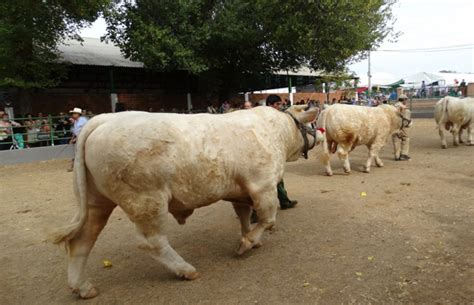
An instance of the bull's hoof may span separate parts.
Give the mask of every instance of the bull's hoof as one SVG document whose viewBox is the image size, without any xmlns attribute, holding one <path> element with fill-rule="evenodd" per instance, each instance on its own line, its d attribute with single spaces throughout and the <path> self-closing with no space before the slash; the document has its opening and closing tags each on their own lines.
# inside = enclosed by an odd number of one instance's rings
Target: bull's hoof
<svg viewBox="0 0 474 305">
<path fill-rule="evenodd" d="M 378 168 L 379 166 L 380 168 L 385 166 L 384 165 L 383 163 L 376 164 Z"/>
<path fill-rule="evenodd" d="M 327 170 L 326 175 L 329 176 L 333 176 L 333 172 L 332 171 L 328 172 Z"/>
<path fill-rule="evenodd" d="M 365 168 L 363 172 L 366 173 L 370 173 L 370 168 Z"/>
<path fill-rule="evenodd" d="M 446 144 L 442 144 L 442 149 L 447 149 L 448 148 Z"/>
<path fill-rule="evenodd" d="M 89 283 L 87 283 L 87 284 L 80 288 L 72 289 L 72 292 L 76 294 L 81 298 L 84 299 L 90 299 L 96 297 L 99 293 L 99 291 Z"/>
<path fill-rule="evenodd" d="M 351 169 L 344 169 L 344 172 L 349 175 L 351 173 Z"/>
<path fill-rule="evenodd" d="M 90 290 L 84 293 L 80 293 L 80 297 L 84 299 L 90 299 L 96 297 L 99 293 L 97 289 L 93 287 Z"/>
<path fill-rule="evenodd" d="M 240 255 L 242 255 L 249 250 L 252 249 L 253 245 L 251 241 L 247 238 L 242 236 L 241 241 L 238 251 L 237 249 L 237 254 Z"/>
<path fill-rule="evenodd" d="M 191 281 L 196 279 L 200 277 L 200 273 L 196 271 L 189 271 L 191 272 L 186 272 L 181 275 L 181 277 L 184 281 L 185 280 Z"/>
</svg>

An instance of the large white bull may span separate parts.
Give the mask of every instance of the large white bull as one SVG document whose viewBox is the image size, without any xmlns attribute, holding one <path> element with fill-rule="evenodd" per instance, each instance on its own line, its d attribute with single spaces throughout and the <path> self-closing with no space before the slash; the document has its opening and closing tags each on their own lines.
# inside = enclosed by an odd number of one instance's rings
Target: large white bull
<svg viewBox="0 0 474 305">
<path fill-rule="evenodd" d="M 90 298 L 97 295 L 97 291 L 84 277 L 84 267 L 90 251 L 114 208 L 120 206 L 136 226 L 143 243 L 141 247 L 150 252 L 153 257 L 181 278 L 191 280 L 199 277 L 195 268 L 186 262 L 170 245 L 164 231 L 168 211 L 182 225 L 195 209 L 222 200 L 231 201 L 241 222 L 242 238 L 238 252 L 241 254 L 259 244 L 262 233 L 274 224 L 278 203 L 276 186 L 283 176 L 285 162 L 296 160 L 315 145 L 314 132 L 303 124 L 314 121 L 319 110 L 313 109 L 304 112 L 302 108 L 289 109 L 290 114 L 286 114 L 269 107 L 258 107 L 252 110 L 239 111 L 222 115 L 199 114 L 195 115 L 165 114 L 155 114 L 140 112 L 128 112 L 100 115 L 89 121 L 82 131 L 78 140 L 74 170 L 74 184 L 78 205 L 78 212 L 70 225 L 59 230 L 52 238 L 55 243 L 65 242 L 69 253 L 68 280 L 70 287 L 83 298 Z M 251 229 L 249 220 L 252 207 L 256 210 L 260 222 Z"/>
<path fill-rule="evenodd" d="M 436 123 L 438 126 L 442 147 L 443 148 L 448 148 L 444 134 L 444 128 L 453 134 L 453 142 L 454 146 L 458 146 L 460 142 L 463 143 L 462 138 L 462 130 L 467 129 L 468 137 L 467 142 L 469 145 L 473 145 L 473 132 L 472 127 L 474 123 L 474 98 L 465 98 L 461 99 L 453 97 L 444 97 L 437 102 L 434 115 Z"/>
<path fill-rule="evenodd" d="M 401 106 L 397 107 L 389 105 L 381 105 L 377 107 L 369 107 L 338 104 L 329 107 L 320 114 L 318 121 L 317 126 L 326 130 L 323 144 L 324 152 L 321 159 L 326 168 L 326 174 L 330 176 L 333 175 L 330 163 L 330 153 L 337 152 L 340 159 L 343 163 L 344 171 L 350 173 L 349 153 L 357 146 L 362 145 L 366 145 L 369 150 L 369 155 L 365 167 L 365 172 L 369 173 L 373 158 L 377 166 L 382 167 L 383 163 L 377 154 L 385 144 L 388 137 L 403 127 L 411 126 L 410 111 Z"/>
</svg>

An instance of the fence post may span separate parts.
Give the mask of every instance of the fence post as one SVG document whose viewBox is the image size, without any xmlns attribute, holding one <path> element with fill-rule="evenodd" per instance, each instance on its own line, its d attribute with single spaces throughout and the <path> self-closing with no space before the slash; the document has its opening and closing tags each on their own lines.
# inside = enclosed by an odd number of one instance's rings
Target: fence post
<svg viewBox="0 0 474 305">
<path fill-rule="evenodd" d="M 51 115 L 48 115 L 48 123 L 50 130 L 50 136 L 51 146 L 54 146 L 54 131 L 52 122 L 52 118 Z"/>
</svg>

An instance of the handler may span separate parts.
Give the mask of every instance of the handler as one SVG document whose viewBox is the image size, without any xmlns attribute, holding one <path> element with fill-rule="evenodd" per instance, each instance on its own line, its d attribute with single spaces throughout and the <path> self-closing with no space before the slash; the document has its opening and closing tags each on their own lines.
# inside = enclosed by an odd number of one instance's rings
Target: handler
<svg viewBox="0 0 474 305">
<path fill-rule="evenodd" d="M 408 132 L 408 127 L 403 127 L 402 124 L 402 128 L 397 132 L 392 135 L 392 139 L 394 148 L 395 161 L 408 161 L 411 159 L 408 154 L 409 152 L 409 148 L 410 138 Z M 408 98 L 405 94 L 401 94 L 398 99 L 398 102 L 394 105 L 397 107 L 401 107 L 406 109 L 408 108 L 407 101 L 408 103 Z"/>
<path fill-rule="evenodd" d="M 280 207 L 282 210 L 286 209 L 293 208 L 297 205 L 298 201 L 296 200 L 290 200 L 287 193 L 286 188 L 285 190 L 283 179 L 277 184 L 278 197 L 280 205 Z M 277 95 L 272 94 L 267 97 L 266 102 L 267 106 L 269 106 L 274 108 L 280 111 L 282 111 L 283 103 L 281 99 L 278 95 Z"/>
</svg>

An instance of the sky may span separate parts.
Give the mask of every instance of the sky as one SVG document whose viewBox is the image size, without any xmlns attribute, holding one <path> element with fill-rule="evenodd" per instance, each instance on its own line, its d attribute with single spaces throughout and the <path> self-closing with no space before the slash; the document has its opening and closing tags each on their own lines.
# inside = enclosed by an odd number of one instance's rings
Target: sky
<svg viewBox="0 0 474 305">
<path fill-rule="evenodd" d="M 375 51 L 371 53 L 371 65 L 372 75 L 381 77 L 398 79 L 408 75 L 420 72 L 438 72 L 442 70 L 452 70 L 462 73 L 474 73 L 474 0 L 399 0 L 394 7 L 394 14 L 396 21 L 394 26 L 396 31 L 402 33 L 394 43 L 386 41 L 380 46 L 378 50 L 391 50 L 429 48 L 433 48 L 471 44 L 470 49 L 452 51 L 415 53 L 411 52 L 387 52 Z M 82 37 L 93 37 L 98 38 L 105 34 L 106 25 L 104 20 L 100 18 L 89 28 L 83 29 L 81 33 Z M 366 76 L 368 68 L 367 59 L 351 65 L 348 68 L 360 76 Z"/>
</svg>

